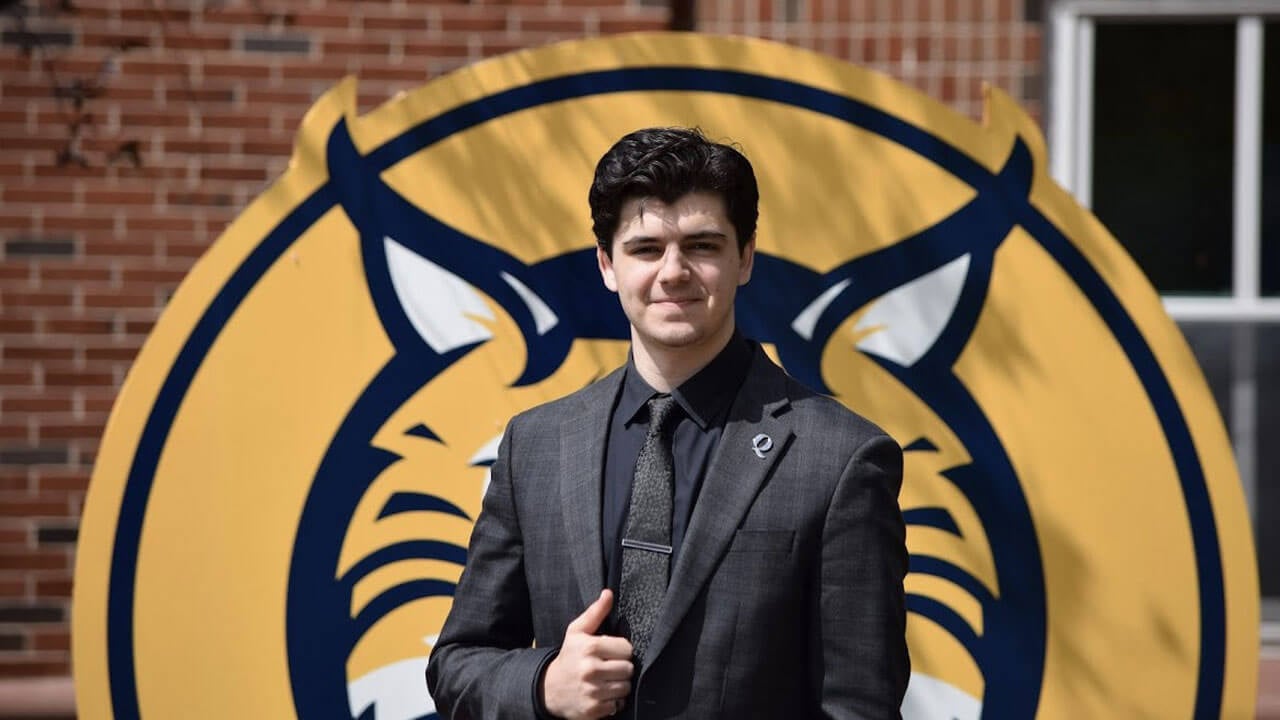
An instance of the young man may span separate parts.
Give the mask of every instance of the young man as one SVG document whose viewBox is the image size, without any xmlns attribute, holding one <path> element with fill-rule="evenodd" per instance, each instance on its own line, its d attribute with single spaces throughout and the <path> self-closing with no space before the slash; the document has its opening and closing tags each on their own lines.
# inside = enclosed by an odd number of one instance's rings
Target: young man
<svg viewBox="0 0 1280 720">
<path fill-rule="evenodd" d="M 795 382 L 735 330 L 734 296 L 751 275 L 758 200 L 756 180 L 748 160 L 730 146 L 710 142 L 696 130 L 657 127 L 627 134 L 600 160 L 589 196 L 603 282 L 617 294 L 631 326 L 631 357 L 626 366 L 579 392 L 516 416 L 504 435 L 452 609 L 430 659 L 426 682 L 445 718 L 603 717 L 668 718 L 897 718 L 909 676 L 903 589 L 907 560 L 898 496 L 903 459 L 898 445 L 871 423 Z"/>
</svg>

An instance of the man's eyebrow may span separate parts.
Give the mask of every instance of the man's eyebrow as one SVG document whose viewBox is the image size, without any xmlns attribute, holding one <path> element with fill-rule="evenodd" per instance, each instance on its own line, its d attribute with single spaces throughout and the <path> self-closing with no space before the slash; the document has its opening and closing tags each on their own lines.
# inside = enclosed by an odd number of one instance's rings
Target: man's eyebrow
<svg viewBox="0 0 1280 720">
<path fill-rule="evenodd" d="M 681 240 L 722 239 L 728 239 L 728 234 L 722 231 L 709 229 L 690 233 L 681 236 Z M 625 238 L 620 242 L 624 246 L 638 244 L 660 242 L 660 238 L 648 235 L 636 235 Z"/>
<path fill-rule="evenodd" d="M 657 242 L 658 238 L 654 236 L 644 235 L 636 235 L 625 238 L 620 242 L 624 246 L 645 243 Z"/>
</svg>

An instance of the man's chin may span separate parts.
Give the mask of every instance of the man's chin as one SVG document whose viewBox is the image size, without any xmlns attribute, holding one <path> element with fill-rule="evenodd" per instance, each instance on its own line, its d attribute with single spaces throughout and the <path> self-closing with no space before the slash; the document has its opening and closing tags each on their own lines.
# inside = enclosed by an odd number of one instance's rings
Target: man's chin
<svg viewBox="0 0 1280 720">
<path fill-rule="evenodd" d="M 671 349 L 687 348 L 698 345 L 706 339 L 707 335 L 701 329 L 687 326 L 668 326 L 657 329 L 653 332 L 643 334 L 645 341 L 653 346 Z"/>
</svg>

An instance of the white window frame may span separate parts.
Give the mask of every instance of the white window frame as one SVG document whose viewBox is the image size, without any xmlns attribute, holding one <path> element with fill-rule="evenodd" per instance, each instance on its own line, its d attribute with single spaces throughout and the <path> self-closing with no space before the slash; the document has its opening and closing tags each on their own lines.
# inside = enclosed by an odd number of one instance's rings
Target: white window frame
<svg viewBox="0 0 1280 720">
<path fill-rule="evenodd" d="M 1260 296 L 1261 157 L 1263 21 L 1280 17 L 1280 4 L 1273 0 L 1059 0 L 1050 7 L 1047 32 L 1050 40 L 1048 137 L 1051 176 L 1086 207 L 1091 207 L 1092 193 L 1094 40 L 1096 21 L 1112 19 L 1163 20 L 1189 18 L 1235 21 L 1236 31 L 1232 292 L 1222 297 L 1162 295 L 1169 315 L 1180 321 L 1227 320 L 1280 321 L 1280 298 Z"/>
</svg>

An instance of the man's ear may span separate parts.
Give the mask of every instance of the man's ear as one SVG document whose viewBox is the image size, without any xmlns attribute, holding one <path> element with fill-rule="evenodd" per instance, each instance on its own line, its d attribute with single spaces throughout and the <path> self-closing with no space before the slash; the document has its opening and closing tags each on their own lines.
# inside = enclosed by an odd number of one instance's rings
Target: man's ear
<svg viewBox="0 0 1280 720">
<path fill-rule="evenodd" d="M 745 285 L 750 279 L 752 273 L 753 267 L 755 248 L 755 236 L 753 235 L 743 248 L 741 252 L 741 258 L 738 286 Z"/>
<path fill-rule="evenodd" d="M 612 262 L 602 246 L 597 245 L 597 256 L 598 264 L 602 278 L 605 285 L 610 291 L 617 292 L 618 288 Z"/>
</svg>

